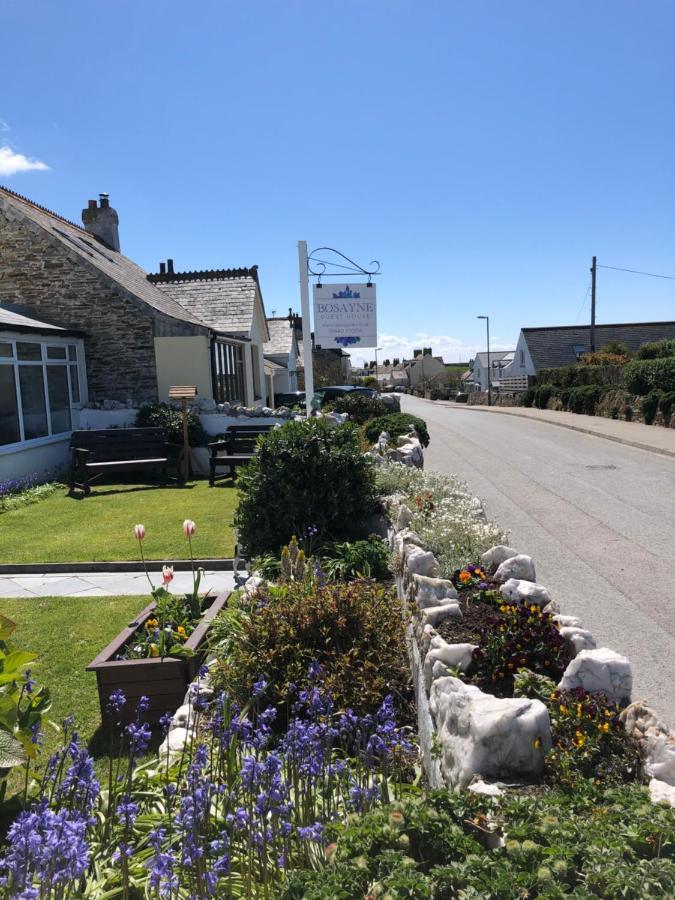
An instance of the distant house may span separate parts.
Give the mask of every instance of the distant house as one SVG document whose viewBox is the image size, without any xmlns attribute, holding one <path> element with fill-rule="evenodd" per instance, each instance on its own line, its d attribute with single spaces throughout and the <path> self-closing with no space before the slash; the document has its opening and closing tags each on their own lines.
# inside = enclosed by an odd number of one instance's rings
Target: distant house
<svg viewBox="0 0 675 900">
<path fill-rule="evenodd" d="M 378 383 L 381 388 L 391 388 L 399 386 L 408 386 L 408 373 L 403 363 L 399 363 L 395 365 L 377 365 L 377 379 Z"/>
<path fill-rule="evenodd" d="M 269 339 L 257 268 L 175 273 L 171 262 L 160 265 L 160 272 L 151 276 L 120 252 L 118 216 L 104 193 L 82 211 L 84 228 L 5 188 L 0 188 L 0 303 L 3 307 L 0 370 L 0 478 L 42 471 L 65 462 L 70 430 L 78 425 L 80 406 L 90 400 L 151 401 L 167 399 L 170 384 L 196 384 L 200 398 L 263 405 L 267 400 L 263 346 Z M 42 367 L 42 381 L 35 373 Z"/>
<path fill-rule="evenodd" d="M 514 350 L 509 351 L 491 351 L 489 355 L 490 367 L 490 383 L 492 388 L 498 388 L 500 382 L 514 358 Z M 478 352 L 475 357 L 472 373 L 473 390 L 487 392 L 488 386 L 488 352 Z"/>
<path fill-rule="evenodd" d="M 445 379 L 446 373 L 445 364 L 442 357 L 438 356 L 432 356 L 430 352 L 421 352 L 412 360 L 407 361 L 406 366 L 406 370 L 410 387 L 414 389 L 418 388 L 422 390 L 430 389 L 432 385 Z"/>
<path fill-rule="evenodd" d="M 288 393 L 298 390 L 297 384 L 298 342 L 297 333 L 288 317 L 282 318 L 268 318 L 267 323 L 270 339 L 264 345 L 265 360 L 275 365 L 273 372 L 273 393 Z"/>
<path fill-rule="evenodd" d="M 513 361 L 505 373 L 506 377 L 535 376 L 541 369 L 562 367 L 578 362 L 584 354 L 590 352 L 590 325 L 531 328 L 523 328 L 520 333 Z M 597 351 L 610 342 L 619 341 L 626 343 L 632 353 L 644 343 L 656 341 L 666 338 L 675 338 L 675 321 L 660 322 L 596 325 L 595 332 L 595 346 Z"/>
</svg>

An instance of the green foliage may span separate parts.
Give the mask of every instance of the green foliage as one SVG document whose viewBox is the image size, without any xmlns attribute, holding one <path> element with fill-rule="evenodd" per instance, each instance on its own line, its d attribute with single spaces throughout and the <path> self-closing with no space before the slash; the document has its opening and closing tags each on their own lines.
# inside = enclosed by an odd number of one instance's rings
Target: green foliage
<svg viewBox="0 0 675 900">
<path fill-rule="evenodd" d="M 279 707 L 281 721 L 294 684 L 301 688 L 306 684 L 310 665 L 316 660 L 322 667 L 322 681 L 338 709 L 351 708 L 358 714 L 375 712 L 389 692 L 393 694 L 399 706 L 407 709 L 410 698 L 410 684 L 402 607 L 393 590 L 385 588 L 370 580 L 358 580 L 347 583 L 292 582 L 260 590 L 249 607 L 243 599 L 243 613 L 236 623 L 240 630 L 227 655 L 220 656 L 213 673 L 215 682 L 243 704 L 249 701 L 253 686 L 264 675 L 267 685 L 263 701 Z"/>
<path fill-rule="evenodd" d="M 31 665 L 37 658 L 37 654 L 16 649 L 10 641 L 17 625 L 4 615 L 0 615 L 0 801 L 4 798 L 7 777 L 12 769 L 36 758 L 41 740 L 38 734 L 44 713 L 48 711 L 51 705 L 49 690 L 45 687 L 37 685 L 31 677 Z"/>
<path fill-rule="evenodd" d="M 21 479 L 14 482 L 18 487 L 15 491 L 11 482 L 0 483 L 0 513 L 18 509 L 38 502 L 51 496 L 61 489 L 67 492 L 67 487 L 59 482 L 50 482 L 39 484 L 35 483 L 31 480 L 25 480 Z M 25 481 L 27 486 L 21 485 Z"/>
<path fill-rule="evenodd" d="M 663 417 L 665 426 L 669 426 L 673 410 L 675 406 L 675 391 L 669 391 L 662 394 L 659 401 L 659 409 Z"/>
<path fill-rule="evenodd" d="M 587 785 L 570 794 L 553 790 L 534 797 L 526 795 L 507 796 L 489 805 L 466 794 L 459 796 L 444 792 L 423 793 L 332 827 L 330 835 L 337 843 L 329 845 L 328 860 L 319 871 L 292 873 L 281 889 L 281 900 L 325 900 L 369 896 L 375 898 L 433 898 L 437 900 L 511 900 L 516 897 L 538 898 L 589 897 L 661 898 L 675 894 L 675 818 L 668 807 L 650 805 L 645 789 L 632 787 L 602 791 Z M 506 834 L 505 846 L 491 850 L 490 834 L 495 829 Z"/>
<path fill-rule="evenodd" d="M 534 387 L 533 405 L 540 409 L 546 409 L 548 402 L 556 393 L 554 385 L 549 383 L 544 383 Z"/>
<path fill-rule="evenodd" d="M 529 388 L 521 394 L 521 402 L 524 407 L 530 408 L 534 406 L 535 398 L 536 394 L 534 388 Z"/>
<path fill-rule="evenodd" d="M 310 419 L 305 421 L 292 422 L 272 431 L 259 441 L 258 451 L 250 464 L 240 469 L 238 479 L 239 505 L 235 519 L 241 543 L 248 555 L 258 555 L 277 551 L 295 535 L 301 535 L 311 529 L 316 529 L 318 541 L 352 536 L 357 533 L 374 507 L 374 475 L 371 462 L 361 451 L 356 430 L 351 424 L 332 428 L 325 420 Z"/>
<path fill-rule="evenodd" d="M 598 385 L 585 385 L 571 388 L 566 392 L 561 390 L 560 397 L 565 406 L 569 411 L 580 414 L 595 415 L 596 408 L 602 397 L 604 392 L 602 387 Z"/>
<path fill-rule="evenodd" d="M 334 401 L 330 406 L 337 412 L 349 414 L 350 420 L 358 425 L 362 425 L 375 418 L 386 415 L 388 408 L 383 401 L 377 398 L 372 398 L 364 394 L 356 393 L 347 393 Z"/>
<path fill-rule="evenodd" d="M 371 535 L 367 540 L 329 544 L 322 547 L 319 556 L 320 565 L 327 577 L 332 580 L 352 580 L 358 577 L 367 577 L 379 580 L 385 579 L 391 575 L 389 568 L 390 551 L 388 546 L 382 539 L 375 535 Z"/>
<path fill-rule="evenodd" d="M 374 443 L 378 438 L 381 432 L 385 431 L 389 433 L 392 441 L 409 431 L 410 425 L 414 426 L 422 446 L 427 447 L 430 441 L 426 423 L 423 419 L 407 413 L 391 413 L 374 419 L 368 423 L 365 429 L 365 436 L 370 444 Z"/>
<path fill-rule="evenodd" d="M 139 409 L 136 419 L 136 427 L 158 427 L 164 429 L 168 443 L 183 446 L 182 410 L 174 408 L 165 403 L 145 404 Z M 188 412 L 188 434 L 190 447 L 203 447 L 208 443 L 208 436 L 199 419 L 194 413 Z"/>
<path fill-rule="evenodd" d="M 577 364 L 567 366 L 540 370 L 536 380 L 538 384 L 550 384 L 559 388 L 568 388 L 594 384 L 602 386 L 619 386 L 622 380 L 623 366 L 603 364 L 601 365 Z"/>
<path fill-rule="evenodd" d="M 638 349 L 635 355 L 638 360 L 643 360 L 670 357 L 675 357 L 675 338 L 667 338 L 659 341 L 642 344 Z"/>
<path fill-rule="evenodd" d="M 648 394 L 651 390 L 675 391 L 675 356 L 650 359 L 638 359 L 631 362 L 624 368 L 625 385 L 627 390 L 634 394 L 642 396 Z"/>
<path fill-rule="evenodd" d="M 642 414 L 644 418 L 645 424 L 650 425 L 654 422 L 659 406 L 660 401 L 663 395 L 661 391 L 655 390 L 651 390 L 646 396 L 642 397 L 640 404 Z"/>
</svg>

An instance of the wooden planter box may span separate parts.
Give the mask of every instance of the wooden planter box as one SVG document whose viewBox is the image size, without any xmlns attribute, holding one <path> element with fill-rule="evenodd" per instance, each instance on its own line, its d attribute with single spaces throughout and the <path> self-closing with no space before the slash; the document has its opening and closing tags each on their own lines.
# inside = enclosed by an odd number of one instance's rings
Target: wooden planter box
<svg viewBox="0 0 675 900">
<path fill-rule="evenodd" d="M 127 699 L 123 719 L 128 723 L 135 718 L 137 701 L 142 696 L 148 696 L 150 707 L 144 718 L 149 724 L 157 724 L 164 713 L 175 711 L 182 703 L 189 684 L 193 681 L 205 657 L 205 639 L 211 623 L 227 602 L 229 592 L 215 598 L 204 613 L 200 622 L 185 644 L 195 655 L 188 658 L 175 658 L 171 657 L 125 660 L 117 660 L 117 656 L 156 608 L 154 602 L 148 605 L 87 667 L 86 671 L 92 671 L 96 673 L 101 714 L 104 724 L 110 724 L 106 709 L 110 694 L 119 689 L 123 690 Z"/>
</svg>

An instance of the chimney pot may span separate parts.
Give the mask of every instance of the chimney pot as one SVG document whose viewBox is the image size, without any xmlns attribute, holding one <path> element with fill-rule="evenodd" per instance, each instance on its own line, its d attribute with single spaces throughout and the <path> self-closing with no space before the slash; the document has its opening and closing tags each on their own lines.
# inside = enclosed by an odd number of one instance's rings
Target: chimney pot
<svg viewBox="0 0 675 900">
<path fill-rule="evenodd" d="M 88 206 L 82 212 L 82 220 L 86 231 L 94 236 L 103 244 L 113 251 L 120 252 L 119 232 L 118 228 L 119 222 L 118 214 L 109 204 L 109 195 L 105 193 L 100 193 L 100 207 L 95 200 L 88 200 Z"/>
<path fill-rule="evenodd" d="M 88 208 L 91 209 L 97 209 L 97 202 L 95 199 L 91 199 L 89 200 L 88 201 Z"/>
<path fill-rule="evenodd" d="M 164 262 L 160 262 L 159 266 L 159 270 L 160 274 L 166 274 L 166 265 Z"/>
<path fill-rule="evenodd" d="M 170 259 L 167 259 L 167 268 L 168 274 L 173 275 L 174 273 L 174 263 L 173 259 L 168 258 Z"/>
<path fill-rule="evenodd" d="M 100 202 L 100 208 L 109 208 L 109 194 L 105 192 L 99 194 Z"/>
</svg>

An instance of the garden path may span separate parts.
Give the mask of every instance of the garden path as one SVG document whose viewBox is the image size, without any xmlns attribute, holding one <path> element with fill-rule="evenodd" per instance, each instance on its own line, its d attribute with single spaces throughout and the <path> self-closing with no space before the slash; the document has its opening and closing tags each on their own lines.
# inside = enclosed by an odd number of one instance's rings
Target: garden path
<svg viewBox="0 0 675 900">
<path fill-rule="evenodd" d="M 23 598 L 27 599 L 38 596 L 88 596 L 97 597 L 127 595 L 141 595 L 149 592 L 149 584 L 144 573 L 135 571 L 127 572 L 40 574 L 0 576 L 0 598 L 4 597 Z M 200 586 L 200 593 L 209 591 L 216 595 L 236 588 L 233 571 L 212 571 L 206 570 Z M 170 586 L 171 592 L 178 595 L 192 591 L 192 575 L 190 571 L 176 573 Z M 161 573 L 151 571 L 151 578 L 156 585 L 161 583 Z"/>
<path fill-rule="evenodd" d="M 675 723 L 675 461 L 671 458 L 538 421 L 453 405 L 449 407 L 405 396 L 401 408 L 426 419 L 432 443 L 425 452 L 425 468 L 460 476 L 485 503 L 488 516 L 510 532 L 510 544 L 535 559 L 538 580 L 546 586 L 566 614 L 578 615 L 599 643 L 626 655 L 631 660 L 634 676 L 634 698 L 645 698 L 665 717 Z"/>
</svg>

